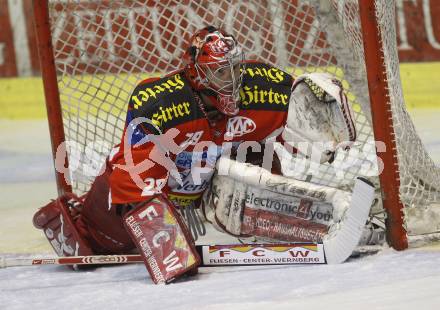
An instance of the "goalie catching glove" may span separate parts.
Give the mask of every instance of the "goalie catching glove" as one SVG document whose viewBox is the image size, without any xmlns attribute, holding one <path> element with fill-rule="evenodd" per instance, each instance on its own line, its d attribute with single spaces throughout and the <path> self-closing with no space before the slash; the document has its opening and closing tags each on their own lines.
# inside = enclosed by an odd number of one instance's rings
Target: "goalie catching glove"
<svg viewBox="0 0 440 310">
<path fill-rule="evenodd" d="M 353 112 L 349 104 L 340 81 L 331 75 L 326 73 L 314 73 L 303 75 L 297 78 L 292 87 L 292 93 L 290 98 L 288 115 L 285 127 L 282 133 L 282 137 L 287 144 L 295 148 L 300 156 L 305 156 L 313 161 L 320 163 L 332 162 L 335 157 L 337 149 L 348 150 L 352 144 L 356 139 L 356 130 L 354 122 Z"/>
</svg>

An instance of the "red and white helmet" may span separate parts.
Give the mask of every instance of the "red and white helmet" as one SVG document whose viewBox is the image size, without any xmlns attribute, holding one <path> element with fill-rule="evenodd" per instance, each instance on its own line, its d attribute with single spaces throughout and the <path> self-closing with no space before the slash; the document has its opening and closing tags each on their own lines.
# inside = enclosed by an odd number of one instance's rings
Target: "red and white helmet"
<svg viewBox="0 0 440 310">
<path fill-rule="evenodd" d="M 184 55 L 185 60 L 187 65 L 185 69 L 188 77 L 196 90 L 210 89 L 217 94 L 217 99 L 212 102 L 220 112 L 227 115 L 236 115 L 239 110 L 238 106 L 239 102 L 239 90 L 242 82 L 244 53 L 233 37 L 223 31 L 212 26 L 207 26 L 194 34 Z"/>
</svg>

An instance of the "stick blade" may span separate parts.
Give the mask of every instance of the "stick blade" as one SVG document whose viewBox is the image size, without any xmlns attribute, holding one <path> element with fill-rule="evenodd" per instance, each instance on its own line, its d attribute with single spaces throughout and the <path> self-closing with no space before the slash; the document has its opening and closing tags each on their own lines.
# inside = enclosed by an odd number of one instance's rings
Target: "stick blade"
<svg viewBox="0 0 440 310">
<path fill-rule="evenodd" d="M 336 230 L 330 233 L 323 241 L 327 264 L 336 264 L 344 262 L 352 253 L 358 244 L 372 204 L 374 199 L 374 186 L 368 181 L 362 178 L 357 178 L 353 191 L 351 202 L 350 206 Z"/>
</svg>

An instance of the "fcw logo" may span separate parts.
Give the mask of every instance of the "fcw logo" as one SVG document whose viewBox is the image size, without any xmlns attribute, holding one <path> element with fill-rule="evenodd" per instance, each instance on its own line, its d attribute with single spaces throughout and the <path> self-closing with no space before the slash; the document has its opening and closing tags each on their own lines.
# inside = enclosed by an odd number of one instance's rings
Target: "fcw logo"
<svg viewBox="0 0 440 310">
<path fill-rule="evenodd" d="M 256 125 L 254 121 L 251 119 L 244 117 L 240 116 L 236 116 L 236 117 L 231 118 L 228 120 L 227 127 L 227 133 L 235 137 L 239 137 L 252 132 L 256 129 Z"/>
</svg>

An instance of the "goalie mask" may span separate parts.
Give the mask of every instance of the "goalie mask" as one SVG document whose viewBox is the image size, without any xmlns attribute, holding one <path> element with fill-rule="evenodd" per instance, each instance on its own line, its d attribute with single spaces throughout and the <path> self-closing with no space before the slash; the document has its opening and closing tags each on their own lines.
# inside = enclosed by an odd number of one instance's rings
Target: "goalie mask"
<svg viewBox="0 0 440 310">
<path fill-rule="evenodd" d="M 343 89 L 341 82 L 329 74 L 323 73 L 313 73 L 304 75 L 297 78 L 292 87 L 292 92 L 289 105 L 288 118 L 282 135 L 284 140 L 297 149 L 298 153 L 309 158 L 313 161 L 321 163 L 333 162 L 337 149 L 349 150 L 356 138 L 356 130 L 354 122 L 353 113 Z"/>
<path fill-rule="evenodd" d="M 222 113 L 231 116 L 236 115 L 239 110 L 238 106 L 239 102 L 239 89 L 241 85 L 243 72 L 241 68 L 244 58 L 244 54 L 234 38 L 230 35 L 212 26 L 208 26 L 197 32 L 193 36 L 190 41 L 190 45 L 187 49 L 184 58 L 187 64 L 186 69 L 187 76 L 190 80 L 196 90 L 210 90 L 215 92 L 217 99 L 213 101 L 214 106 Z"/>
</svg>

